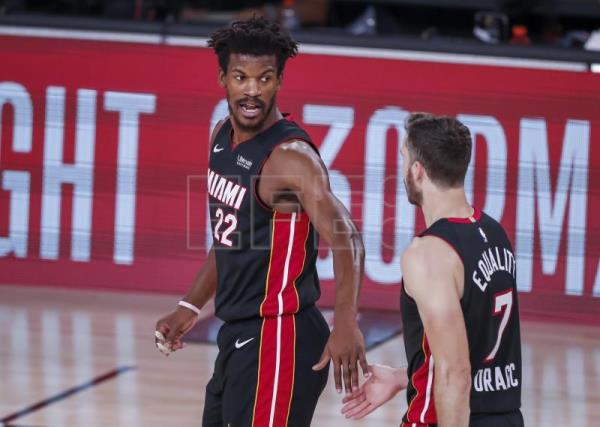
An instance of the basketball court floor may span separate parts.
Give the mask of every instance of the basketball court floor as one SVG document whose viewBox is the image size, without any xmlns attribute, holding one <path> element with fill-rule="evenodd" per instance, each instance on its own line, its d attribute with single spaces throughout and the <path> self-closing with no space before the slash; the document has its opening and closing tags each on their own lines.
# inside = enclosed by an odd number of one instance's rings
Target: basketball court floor
<svg viewBox="0 0 600 427">
<path fill-rule="evenodd" d="M 210 377 L 217 350 L 215 345 L 194 343 L 168 357 L 161 355 L 154 346 L 153 332 L 156 320 L 174 307 L 178 297 L 162 295 L 80 291 L 37 287 L 0 286 L 0 426 L 43 427 L 89 426 L 158 427 L 201 426 L 204 386 Z M 523 411 L 527 427 L 560 426 L 600 426 L 600 327 L 560 323 L 522 321 L 523 354 Z M 341 400 L 330 381 L 317 407 L 313 425 L 330 427 L 349 426 L 397 426 L 406 407 L 404 392 L 361 422 L 345 420 L 340 414 Z M 399 365 L 405 362 L 401 334 L 368 351 L 368 362 Z"/>
</svg>

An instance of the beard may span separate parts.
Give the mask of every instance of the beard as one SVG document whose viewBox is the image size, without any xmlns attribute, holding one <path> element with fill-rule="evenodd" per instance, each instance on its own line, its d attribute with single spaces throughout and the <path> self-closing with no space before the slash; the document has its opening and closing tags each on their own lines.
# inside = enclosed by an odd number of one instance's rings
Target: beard
<svg viewBox="0 0 600 427">
<path fill-rule="evenodd" d="M 230 116 L 238 128 L 244 132 L 257 132 L 261 130 L 266 120 L 272 111 L 276 103 L 276 98 L 275 96 L 265 105 L 261 100 L 252 100 L 256 104 L 260 106 L 261 112 L 255 121 L 249 122 L 239 112 L 237 108 L 240 104 L 246 101 L 250 101 L 251 99 L 245 98 L 234 103 L 237 109 L 233 110 L 231 100 L 228 96 L 228 108 Z"/>
<path fill-rule="evenodd" d="M 422 192 L 417 189 L 411 173 L 409 172 L 404 179 L 404 183 L 407 195 L 408 201 L 412 204 L 421 207 L 422 203 L 423 196 Z"/>
</svg>

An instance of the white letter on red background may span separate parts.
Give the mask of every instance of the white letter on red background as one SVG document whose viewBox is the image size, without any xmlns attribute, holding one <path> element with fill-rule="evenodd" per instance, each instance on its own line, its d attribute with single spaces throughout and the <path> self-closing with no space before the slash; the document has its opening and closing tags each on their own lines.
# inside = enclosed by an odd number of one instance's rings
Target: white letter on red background
<svg viewBox="0 0 600 427">
<path fill-rule="evenodd" d="M 27 255 L 29 215 L 30 185 L 30 172 L 21 171 L 5 170 L 0 177 L 3 190 L 10 191 L 10 205 L 9 212 L 8 237 L 0 237 L 0 256 L 5 256 L 13 252 L 15 256 L 21 258 Z M 33 111 L 30 95 L 22 85 L 12 82 L 2 82 L 0 86 L 0 138 L 2 125 L 2 111 L 5 104 L 11 104 L 13 111 L 13 135 L 12 148 L 14 152 L 29 153 L 32 148 L 32 123 Z"/>
<path fill-rule="evenodd" d="M 74 185 L 71 227 L 71 259 L 75 261 L 90 261 L 90 244 L 92 212 L 96 109 L 96 90 L 83 89 L 77 90 L 77 111 L 75 145 L 75 159 L 73 164 L 64 164 L 63 159 L 65 103 L 65 87 L 49 86 L 46 92 L 46 114 L 44 152 L 44 169 L 43 176 L 40 257 L 46 259 L 57 259 L 59 254 L 61 195 L 61 186 L 66 183 Z"/>
<path fill-rule="evenodd" d="M 410 242 L 414 234 L 415 218 L 415 208 L 408 202 L 403 182 L 402 159 L 400 148 L 405 133 L 404 123 L 409 113 L 397 107 L 387 107 L 374 112 L 367 126 L 366 139 L 363 211 L 363 233 L 366 253 L 365 272 L 374 281 L 384 284 L 398 284 L 401 279 L 400 257 L 402 252 Z M 389 263 L 384 261 L 382 255 L 384 220 L 384 195 L 385 167 L 387 159 L 386 141 L 387 133 L 391 128 L 396 129 L 398 136 L 398 148 L 397 153 L 392 153 L 397 156 L 397 169 L 396 173 L 394 246 L 392 259 Z"/>
<path fill-rule="evenodd" d="M 303 109 L 303 122 L 308 124 L 329 126 L 329 130 L 325 136 L 319 148 L 320 155 L 325 165 L 329 170 L 329 178 L 332 191 L 349 211 L 351 208 L 351 187 L 348 179 L 340 171 L 330 168 L 354 125 L 354 112 L 353 107 L 320 105 L 306 104 Z M 317 267 L 320 279 L 327 280 L 334 278 L 333 263 L 333 256 L 329 248 L 325 258 L 318 258 L 317 263 Z"/>
<path fill-rule="evenodd" d="M 507 156 L 506 139 L 504 131 L 497 119 L 491 116 L 467 115 L 458 115 L 458 119 L 470 129 L 473 144 L 471 160 L 465 180 L 465 189 L 470 204 L 473 200 L 474 174 L 476 155 L 476 139 L 477 135 L 482 135 L 487 146 L 487 177 L 485 202 L 483 209 L 486 213 L 498 221 L 501 221 L 505 205 Z"/>
<path fill-rule="evenodd" d="M 600 260 L 599 260 L 596 273 L 594 284 L 593 292 L 593 296 L 598 297 L 600 297 Z"/>
<path fill-rule="evenodd" d="M 156 96 L 152 94 L 142 94 L 107 91 L 105 95 L 105 110 L 120 112 L 118 138 L 117 179 L 115 217 L 115 239 L 113 259 L 116 264 L 133 264 L 133 257 L 135 229 L 136 185 L 138 153 L 139 121 L 139 115 L 143 113 L 150 114 L 155 113 Z"/>
<path fill-rule="evenodd" d="M 569 198 L 565 287 L 567 295 L 582 295 L 584 286 L 585 245 L 590 126 L 588 121 L 578 120 L 568 120 L 566 124 L 558 176 L 554 196 L 551 191 L 550 172 L 546 123 L 543 119 L 521 119 L 520 131 L 518 194 L 516 216 L 516 233 L 517 283 L 520 291 L 528 292 L 532 290 L 535 228 L 535 211 L 539 222 L 540 245 L 543 275 L 553 275 L 556 271 L 567 202 Z"/>
<path fill-rule="evenodd" d="M 206 144 L 208 152 L 211 148 L 209 146 L 210 142 L 210 138 L 213 132 L 219 121 L 227 117 L 229 113 L 227 99 L 223 99 L 218 102 L 213 111 L 211 118 L 209 137 L 208 141 Z M 210 211 L 208 201 L 206 204 L 206 218 L 205 237 L 206 245 L 205 243 L 206 252 L 208 253 L 212 247 L 213 241 L 213 233 L 211 221 L 210 216 Z M 210 160 L 210 151 L 209 153 L 208 157 Z M 204 144 L 204 141 L 200 142 Z M 188 229 L 188 233 L 190 232 Z"/>
</svg>

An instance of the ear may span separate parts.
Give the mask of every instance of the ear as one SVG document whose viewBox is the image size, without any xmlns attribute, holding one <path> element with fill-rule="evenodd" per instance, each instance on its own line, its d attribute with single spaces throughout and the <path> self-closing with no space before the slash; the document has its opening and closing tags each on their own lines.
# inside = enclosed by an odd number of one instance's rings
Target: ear
<svg viewBox="0 0 600 427">
<path fill-rule="evenodd" d="M 218 80 L 220 87 L 225 88 L 226 86 L 226 74 L 220 67 L 219 69 L 219 73 Z"/>
<path fill-rule="evenodd" d="M 415 182 L 421 182 L 424 178 L 426 174 L 425 168 L 423 166 L 420 162 L 420 161 L 417 160 L 412 163 L 411 168 L 411 173 L 413 173 L 413 177 Z"/>
<path fill-rule="evenodd" d="M 277 77 L 277 84 L 276 91 L 279 91 L 283 82 L 283 72 L 278 76 Z"/>
</svg>

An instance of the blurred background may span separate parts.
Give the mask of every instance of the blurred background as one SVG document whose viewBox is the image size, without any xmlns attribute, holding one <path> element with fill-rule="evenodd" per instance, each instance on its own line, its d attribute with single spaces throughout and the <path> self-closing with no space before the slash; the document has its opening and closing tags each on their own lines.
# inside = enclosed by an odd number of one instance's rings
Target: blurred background
<svg viewBox="0 0 600 427">
<path fill-rule="evenodd" d="M 72 26 L 93 25 L 94 20 L 105 19 L 169 25 L 191 25 L 208 27 L 255 15 L 260 15 L 281 22 L 287 29 L 309 31 L 318 34 L 379 37 L 390 36 L 429 41 L 452 41 L 462 43 L 472 41 L 489 44 L 528 45 L 567 48 L 583 48 L 593 31 L 598 29 L 600 6 L 596 0 L 374 0 L 285 0 L 281 1 L 241 0 L 60 0 L 52 1 L 30 0 L 3 0 L 0 4 L 0 14 L 10 22 L 51 22 L 56 25 L 65 24 Z"/>
<path fill-rule="evenodd" d="M 309 132 L 330 172 L 331 188 L 350 211 L 361 230 L 366 248 L 365 275 L 360 302 L 360 325 L 366 335 L 370 363 L 405 364 L 399 305 L 401 251 L 425 225 L 420 211 L 406 201 L 399 151 L 406 117 L 415 110 L 456 116 L 471 129 L 474 146 L 465 188 L 470 202 L 504 224 L 515 249 L 523 341 L 523 412 L 527 426 L 600 426 L 600 21 L 600 3 L 596 0 L 302 0 L 264 1 L 70 0 L 52 1 L 0 0 L 0 426 L 187 426 L 200 424 L 204 392 L 216 355 L 215 337 L 220 325 L 210 304 L 188 339 L 189 347 L 165 359 L 154 347 L 154 322 L 171 310 L 192 281 L 213 239 L 205 205 L 209 133 L 228 112 L 223 90 L 217 84 L 218 64 L 206 41 L 213 29 L 258 14 L 279 22 L 300 42 L 300 55 L 288 62 L 277 105 Z M 340 398 L 329 384 L 317 408 L 314 426 L 397 426 L 407 404 L 404 393 L 361 423 L 349 423 L 339 414 Z M 323 291 L 319 304 L 330 321 L 334 284 L 331 252 L 323 246 L 317 263 Z"/>
</svg>

